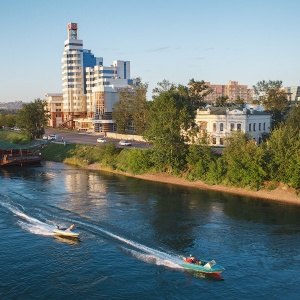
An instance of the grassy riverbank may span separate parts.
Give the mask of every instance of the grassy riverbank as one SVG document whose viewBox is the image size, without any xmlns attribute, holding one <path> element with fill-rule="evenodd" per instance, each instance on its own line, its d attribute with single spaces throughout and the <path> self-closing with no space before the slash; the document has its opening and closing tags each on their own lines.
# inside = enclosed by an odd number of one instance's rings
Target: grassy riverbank
<svg viewBox="0 0 300 300">
<path fill-rule="evenodd" d="M 199 180 L 191 181 L 185 179 L 184 175 L 178 176 L 157 172 L 153 166 L 148 166 L 143 155 L 146 155 L 145 150 L 133 149 L 117 149 L 114 145 L 109 143 L 101 145 L 78 145 L 72 144 L 64 146 L 63 144 L 51 143 L 41 151 L 43 159 L 76 165 L 91 170 L 112 172 L 141 179 L 161 182 L 169 184 L 174 184 L 203 189 L 206 189 L 265 199 L 280 201 L 287 203 L 300 204 L 300 197 L 297 196 L 297 191 L 285 185 L 270 182 L 266 183 L 264 187 L 259 190 L 254 190 L 229 186 L 218 184 L 211 185 Z"/>
</svg>

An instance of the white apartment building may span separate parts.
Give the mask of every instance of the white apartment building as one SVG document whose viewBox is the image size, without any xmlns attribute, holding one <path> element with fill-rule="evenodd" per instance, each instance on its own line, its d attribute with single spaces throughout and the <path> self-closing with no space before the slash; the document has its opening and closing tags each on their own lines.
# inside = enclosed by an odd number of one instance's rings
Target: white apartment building
<svg viewBox="0 0 300 300">
<path fill-rule="evenodd" d="M 94 68 L 86 67 L 86 78 L 87 104 L 88 116 L 92 118 L 93 128 L 95 132 L 102 132 L 115 131 L 114 123 L 112 119 L 112 112 L 115 102 L 119 100 L 119 96 L 118 92 L 120 89 L 129 88 L 138 81 L 130 78 L 130 62 L 128 61 L 115 60 L 110 67 L 96 66 Z"/>
<path fill-rule="evenodd" d="M 200 128 L 199 137 L 204 133 L 207 133 L 210 138 L 210 144 L 216 146 L 224 146 L 226 137 L 227 137 L 234 131 L 240 131 L 249 134 L 259 145 L 262 141 L 264 136 L 270 133 L 271 114 L 262 111 L 258 111 L 251 108 L 249 109 L 241 107 L 209 107 L 202 109 L 198 109 L 195 121 Z"/>
</svg>

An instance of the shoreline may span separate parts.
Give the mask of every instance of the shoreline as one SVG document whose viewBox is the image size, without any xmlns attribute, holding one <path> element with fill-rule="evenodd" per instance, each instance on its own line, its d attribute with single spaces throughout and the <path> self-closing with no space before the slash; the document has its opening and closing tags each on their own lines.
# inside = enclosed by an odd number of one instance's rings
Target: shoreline
<svg viewBox="0 0 300 300">
<path fill-rule="evenodd" d="M 135 175 L 119 171 L 110 170 L 105 168 L 101 168 L 101 164 L 97 163 L 84 167 L 88 170 L 98 171 L 102 171 L 131 177 L 140 179 L 145 180 L 164 183 L 196 188 L 204 190 L 209 190 L 221 192 L 229 193 L 237 195 L 250 197 L 263 199 L 268 200 L 275 201 L 288 204 L 300 205 L 300 197 L 296 195 L 296 190 L 280 183 L 277 188 L 273 190 L 266 190 L 253 191 L 240 188 L 227 187 L 222 185 L 209 185 L 201 181 L 196 181 L 192 182 L 185 180 L 185 179 L 162 173 Z"/>
</svg>

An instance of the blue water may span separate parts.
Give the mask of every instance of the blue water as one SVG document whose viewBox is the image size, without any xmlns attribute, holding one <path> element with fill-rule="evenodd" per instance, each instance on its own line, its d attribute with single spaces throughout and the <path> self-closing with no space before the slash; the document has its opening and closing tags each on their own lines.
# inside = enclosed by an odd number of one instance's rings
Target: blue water
<svg viewBox="0 0 300 300">
<path fill-rule="evenodd" d="M 0 299 L 283 299 L 299 299 L 300 243 L 300 206 L 290 205 L 222 193 L 149 182 L 117 175 L 83 170 L 57 163 L 46 163 L 39 167 L 0 170 L 0 275 Z M 191 253 L 203 259 L 214 259 L 226 269 L 219 278 L 183 269 L 181 265 L 181 257 Z M 54 237 L 52 231 L 55 225 L 68 226 L 72 223 L 76 224 L 75 230 L 80 231 L 81 239 L 77 241 Z"/>
</svg>

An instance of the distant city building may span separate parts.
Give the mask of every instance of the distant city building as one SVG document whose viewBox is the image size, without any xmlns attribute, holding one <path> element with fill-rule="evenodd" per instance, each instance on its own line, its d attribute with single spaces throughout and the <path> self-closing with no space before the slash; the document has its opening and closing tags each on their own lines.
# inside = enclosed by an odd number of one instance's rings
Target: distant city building
<svg viewBox="0 0 300 300">
<path fill-rule="evenodd" d="M 126 88 L 136 83 L 136 80 L 130 79 L 130 61 L 115 60 L 111 66 L 107 67 L 103 66 L 103 58 L 94 56 L 91 52 L 91 50 L 83 49 L 83 41 L 78 39 L 78 27 L 77 23 L 68 23 L 68 38 L 64 43 L 64 50 L 62 60 L 62 94 L 55 94 L 49 93 L 45 95 L 51 115 L 52 120 L 49 125 L 54 127 L 59 126 L 64 127 L 75 128 L 82 131 L 113 131 L 114 127 L 112 117 L 112 111 L 114 103 L 119 100 L 118 90 Z"/>
<path fill-rule="evenodd" d="M 298 104 L 300 99 L 300 86 L 292 86 L 290 87 L 284 87 L 284 89 L 287 94 L 288 101 L 293 104 Z"/>
<path fill-rule="evenodd" d="M 258 144 L 262 142 L 263 138 L 270 133 L 271 114 L 262 111 L 258 111 L 251 108 L 249 109 L 241 107 L 210 107 L 202 109 L 197 109 L 196 120 L 195 120 L 200 129 L 199 138 L 204 134 L 208 135 L 210 139 L 210 144 L 216 146 L 225 146 L 225 139 L 234 131 L 240 131 L 249 134 L 252 139 Z"/>
<path fill-rule="evenodd" d="M 212 93 L 211 93 L 204 98 L 204 100 L 208 103 L 214 103 L 218 97 L 225 96 L 223 97 L 228 96 L 228 102 L 234 102 L 239 99 L 243 99 L 245 103 L 246 102 L 251 102 L 253 98 L 253 89 L 249 89 L 247 85 L 241 85 L 236 81 L 228 81 L 230 82 L 226 85 L 211 84 L 210 82 L 206 82 L 207 85 L 212 89 Z"/>
</svg>

